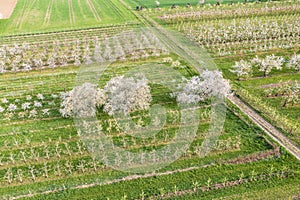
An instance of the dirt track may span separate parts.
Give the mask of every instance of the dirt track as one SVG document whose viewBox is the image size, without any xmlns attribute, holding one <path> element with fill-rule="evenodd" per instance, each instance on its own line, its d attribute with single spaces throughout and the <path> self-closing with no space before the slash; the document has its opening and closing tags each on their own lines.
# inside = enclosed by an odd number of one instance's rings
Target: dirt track
<svg viewBox="0 0 300 200">
<path fill-rule="evenodd" d="M 273 140 L 277 142 L 293 155 L 300 161 L 300 149 L 294 144 L 285 136 L 272 125 L 269 123 L 259 115 L 252 109 L 247 105 L 240 99 L 237 97 L 233 95 L 229 95 L 227 100 L 229 100 L 234 104 L 245 114 L 257 125 L 269 135 Z"/>
<path fill-rule="evenodd" d="M 18 0 L 0 0 L 0 19 L 3 18 L 1 19 L 6 19 L 10 17 L 16 5 Z"/>
</svg>

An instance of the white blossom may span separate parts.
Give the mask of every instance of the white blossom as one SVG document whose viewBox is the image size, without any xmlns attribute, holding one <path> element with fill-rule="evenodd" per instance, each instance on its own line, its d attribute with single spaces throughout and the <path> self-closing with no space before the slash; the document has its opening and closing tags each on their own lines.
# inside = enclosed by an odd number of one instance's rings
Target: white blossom
<svg viewBox="0 0 300 200">
<path fill-rule="evenodd" d="M 37 94 L 37 98 L 40 100 L 44 100 L 44 96 L 41 94 Z"/>
<path fill-rule="evenodd" d="M 104 93 L 101 89 L 96 89 L 96 86 L 90 83 L 84 83 L 83 85 L 75 87 L 70 91 L 65 93 L 61 93 L 61 99 L 62 99 L 60 112 L 63 117 L 74 117 L 72 116 L 81 117 L 92 117 L 96 115 L 96 107 L 103 106 L 101 105 L 105 102 L 105 98 L 103 94 Z"/>
<path fill-rule="evenodd" d="M 100 107 L 105 104 L 106 99 L 105 92 L 104 90 L 98 88 L 96 91 L 95 102 L 97 107 Z"/>
<path fill-rule="evenodd" d="M 3 98 L 2 101 L 3 104 L 7 104 L 8 102 L 9 101 L 5 98 Z"/>
<path fill-rule="evenodd" d="M 12 112 L 16 110 L 17 110 L 17 106 L 14 104 L 9 104 L 8 108 L 6 109 L 11 112 Z"/>
<path fill-rule="evenodd" d="M 51 94 L 51 97 L 54 99 L 58 98 L 58 95 L 56 94 Z"/>
<path fill-rule="evenodd" d="M 5 62 L 1 60 L 0 61 L 0 73 L 5 73 L 6 72 L 5 67 Z"/>
<path fill-rule="evenodd" d="M 49 103 L 48 101 L 48 105 L 53 106 L 55 105 L 55 102 L 54 101 L 50 101 Z"/>
<path fill-rule="evenodd" d="M 180 66 L 181 62 L 180 64 L 180 61 L 176 60 L 177 61 L 172 62 L 171 66 L 172 64 L 172 67 L 176 67 Z"/>
<path fill-rule="evenodd" d="M 104 106 L 104 111 L 108 113 L 109 115 L 113 115 L 117 113 L 122 113 L 126 115 L 132 111 L 141 110 L 145 110 L 149 108 L 150 102 L 152 99 L 150 91 L 150 87 L 148 84 L 148 80 L 141 75 L 137 75 L 139 76 L 128 78 L 123 77 L 125 76 L 120 76 L 113 78 L 108 82 L 104 88 L 107 97 L 106 102 Z"/>
<path fill-rule="evenodd" d="M 30 107 L 31 103 L 27 102 L 26 102 L 21 105 L 21 106 L 23 110 L 27 110 L 31 108 Z"/>
<path fill-rule="evenodd" d="M 29 114 L 29 118 L 33 118 L 37 117 L 37 111 L 34 109 L 30 111 Z"/>
<path fill-rule="evenodd" d="M 167 58 L 163 58 L 162 62 L 165 63 L 172 63 L 173 61 L 174 60 L 170 57 L 165 57 Z"/>
<path fill-rule="evenodd" d="M 196 76 L 192 77 L 182 89 L 183 90 L 174 94 L 177 98 L 177 102 L 180 103 L 188 104 L 192 104 L 205 101 L 206 100 L 213 97 L 217 97 L 222 98 L 227 96 L 230 92 L 231 88 L 229 82 L 222 77 L 222 73 L 221 72 L 216 70 L 215 71 L 211 71 L 205 70 L 200 76 Z"/>
<path fill-rule="evenodd" d="M 31 95 L 26 95 L 26 100 L 29 101 L 33 98 L 32 97 Z"/>
<path fill-rule="evenodd" d="M 25 71 L 29 71 L 32 70 L 31 66 L 27 63 L 25 63 L 21 66 L 23 66 L 23 70 Z"/>
<path fill-rule="evenodd" d="M 43 115 L 49 115 L 49 109 L 43 109 L 42 112 Z"/>
<path fill-rule="evenodd" d="M 256 58 L 252 59 L 252 63 L 256 65 L 258 68 L 258 70 L 264 72 L 264 77 L 266 77 L 272 70 L 273 69 L 281 70 L 283 65 L 284 61 L 283 57 L 279 56 L 276 56 L 272 54 L 267 56 L 263 59 L 259 58 L 256 56 Z"/>
<path fill-rule="evenodd" d="M 75 57 L 75 60 L 74 65 L 76 66 L 80 66 L 81 64 L 81 62 L 78 57 Z"/>
<path fill-rule="evenodd" d="M 47 63 L 50 68 L 52 68 L 56 67 L 56 63 L 54 57 L 52 56 L 48 58 Z"/>
<path fill-rule="evenodd" d="M 42 107 L 42 103 L 38 101 L 34 101 L 34 107 Z"/>
<path fill-rule="evenodd" d="M 0 106 L 0 113 L 4 112 L 6 110 L 4 108 Z"/>
<path fill-rule="evenodd" d="M 236 75 L 240 78 L 242 77 L 247 78 L 251 75 L 252 71 L 252 64 L 249 62 L 243 60 L 239 60 L 241 61 L 235 62 L 235 64 L 230 71 L 233 73 L 238 74 Z"/>
<path fill-rule="evenodd" d="M 294 71 L 299 71 L 300 69 L 300 54 L 296 54 L 292 56 L 287 66 L 288 68 L 292 68 L 296 70 Z"/>
</svg>

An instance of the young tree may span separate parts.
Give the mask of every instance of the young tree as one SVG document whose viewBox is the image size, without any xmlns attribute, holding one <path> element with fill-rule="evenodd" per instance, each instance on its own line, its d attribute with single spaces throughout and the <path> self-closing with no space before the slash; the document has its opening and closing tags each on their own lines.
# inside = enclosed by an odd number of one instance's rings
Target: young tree
<svg viewBox="0 0 300 200">
<path fill-rule="evenodd" d="M 102 52 L 101 45 L 98 43 L 95 45 L 93 58 L 97 63 L 101 63 L 104 62 L 104 58 L 102 56 Z"/>
<path fill-rule="evenodd" d="M 29 174 L 31 177 L 32 181 L 35 181 L 36 179 L 36 169 L 34 168 L 35 167 L 30 165 L 28 169 L 29 173 Z"/>
<path fill-rule="evenodd" d="M 299 99 L 300 93 L 300 85 L 296 80 L 295 82 L 291 84 L 292 83 L 287 83 L 282 85 L 282 86 L 278 89 L 282 91 L 282 95 L 284 100 L 283 99 L 283 103 L 282 107 L 286 107 L 288 103 L 289 104 L 292 104 L 292 106 L 300 102 L 300 97 Z"/>
<path fill-rule="evenodd" d="M 23 173 L 22 169 L 18 169 L 17 172 L 17 178 L 21 184 L 23 181 Z"/>
<path fill-rule="evenodd" d="M 235 65 L 233 65 L 231 70 L 230 70 L 231 72 L 236 74 L 237 75 L 239 80 L 241 80 L 241 78 L 249 78 L 251 76 L 252 72 L 252 64 L 249 62 L 243 60 L 239 60 L 241 61 L 235 62 Z"/>
<path fill-rule="evenodd" d="M 115 38 L 114 39 L 114 57 L 117 59 L 124 60 L 126 59 L 126 55 L 121 44 L 120 43 L 117 37 Z"/>
<path fill-rule="evenodd" d="M 6 70 L 5 67 L 6 69 L 4 61 L 0 60 L 0 73 L 5 73 L 6 71 Z"/>
<path fill-rule="evenodd" d="M 193 188 L 193 190 L 195 193 L 200 186 L 199 182 L 197 181 L 193 182 L 192 181 Z"/>
<path fill-rule="evenodd" d="M 54 56 L 50 56 L 47 61 L 48 66 L 51 68 L 55 68 L 56 66 L 56 64 Z"/>
<path fill-rule="evenodd" d="M 76 66 L 80 66 L 81 65 L 81 61 L 80 61 L 79 57 L 74 57 L 74 65 Z"/>
<path fill-rule="evenodd" d="M 222 180 L 222 183 L 223 187 L 226 187 L 228 180 L 227 176 L 226 178 L 225 176 Z"/>
<path fill-rule="evenodd" d="M 157 7 L 161 6 L 160 5 L 160 2 L 156 0 L 155 2 Z"/>
<path fill-rule="evenodd" d="M 13 180 L 13 173 L 11 168 L 9 168 L 6 172 L 4 176 L 4 179 L 8 182 L 6 183 L 11 184 Z"/>
<path fill-rule="evenodd" d="M 210 178 L 209 177 L 206 183 L 206 185 L 209 191 L 211 189 L 212 179 Z"/>
<path fill-rule="evenodd" d="M 290 68 L 294 69 L 296 73 L 297 72 L 300 70 L 300 54 L 294 54 L 291 58 L 289 62 L 288 63 L 287 67 Z"/>
<path fill-rule="evenodd" d="M 266 76 L 274 69 L 281 70 L 283 65 L 284 61 L 283 57 L 279 56 L 272 55 L 268 55 L 263 59 L 257 57 L 251 60 L 253 61 L 251 61 L 257 68 L 258 66 L 258 70 L 263 72 L 264 73 L 264 77 L 268 77 Z"/>
<path fill-rule="evenodd" d="M 58 176 L 62 176 L 62 172 L 61 167 L 59 161 L 54 167 L 54 174 Z"/>
</svg>

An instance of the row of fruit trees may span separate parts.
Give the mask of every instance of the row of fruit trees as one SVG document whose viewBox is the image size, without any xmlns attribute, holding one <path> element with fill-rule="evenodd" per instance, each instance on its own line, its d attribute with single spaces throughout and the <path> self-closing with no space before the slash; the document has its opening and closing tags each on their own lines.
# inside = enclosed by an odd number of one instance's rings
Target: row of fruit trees
<svg viewBox="0 0 300 200">
<path fill-rule="evenodd" d="M 11 46 L 4 46 L 0 47 L 0 73 L 10 72 L 27 71 L 35 69 L 50 68 L 54 68 L 58 66 L 63 66 L 72 65 L 79 66 L 83 64 L 99 63 L 108 62 L 132 60 L 145 59 L 151 56 L 157 57 L 161 55 L 165 55 L 169 53 L 155 36 L 148 32 L 137 33 L 133 31 L 125 32 L 117 36 L 105 39 L 95 37 L 89 40 L 82 40 L 76 39 L 69 41 L 62 42 L 58 40 L 52 43 L 31 44 L 27 43 L 19 44 L 15 44 Z"/>
</svg>

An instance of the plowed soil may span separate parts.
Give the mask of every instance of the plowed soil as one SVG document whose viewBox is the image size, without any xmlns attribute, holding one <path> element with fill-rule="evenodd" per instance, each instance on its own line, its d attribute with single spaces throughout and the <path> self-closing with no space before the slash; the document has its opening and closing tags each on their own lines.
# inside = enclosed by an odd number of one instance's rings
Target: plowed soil
<svg viewBox="0 0 300 200">
<path fill-rule="evenodd" d="M 16 5 L 18 0 L 0 0 L 0 19 L 6 19 L 10 17 Z"/>
</svg>

